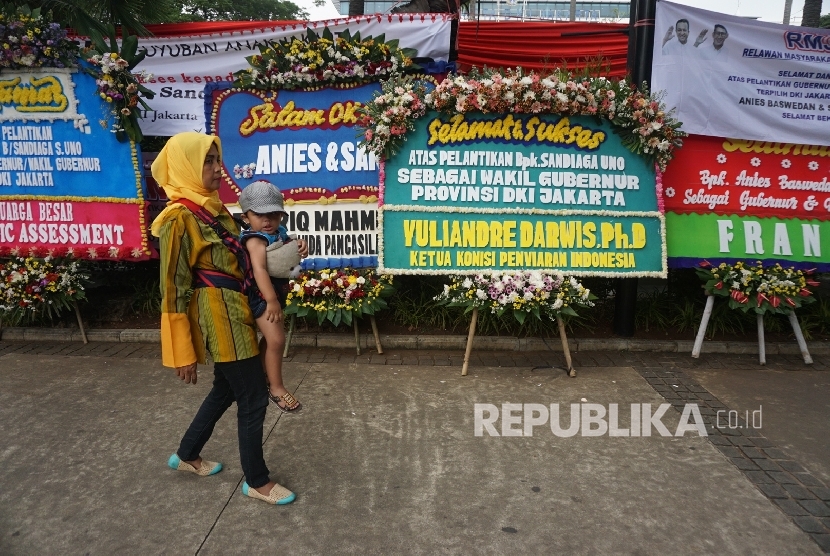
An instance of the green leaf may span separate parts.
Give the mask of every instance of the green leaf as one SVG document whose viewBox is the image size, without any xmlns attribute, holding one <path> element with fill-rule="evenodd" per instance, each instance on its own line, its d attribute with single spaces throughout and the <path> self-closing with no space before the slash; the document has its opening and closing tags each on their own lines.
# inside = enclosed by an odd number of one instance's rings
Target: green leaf
<svg viewBox="0 0 830 556">
<path fill-rule="evenodd" d="M 341 308 L 337 308 L 337 309 L 332 312 L 334 312 L 334 316 L 331 320 L 331 321 L 335 327 L 339 326 L 341 322 L 343 315 L 343 311 Z"/>
<path fill-rule="evenodd" d="M 130 63 L 130 67 L 127 69 L 132 69 L 138 45 L 138 37 L 135 35 L 130 35 L 122 40 L 121 57 L 129 63 Z"/>
<path fill-rule="evenodd" d="M 513 315 L 515 319 L 520 323 L 518 324 L 524 324 L 526 314 L 524 311 L 515 309 L 513 311 Z"/>
<path fill-rule="evenodd" d="M 343 311 L 343 315 L 342 318 L 343 322 L 347 325 L 351 325 L 353 320 L 353 316 L 351 311 Z"/>
</svg>

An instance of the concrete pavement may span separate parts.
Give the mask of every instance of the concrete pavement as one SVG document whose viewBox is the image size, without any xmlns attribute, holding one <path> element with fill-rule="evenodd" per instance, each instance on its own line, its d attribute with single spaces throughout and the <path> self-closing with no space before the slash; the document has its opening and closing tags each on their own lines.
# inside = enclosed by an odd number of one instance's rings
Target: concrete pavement
<svg viewBox="0 0 830 556">
<path fill-rule="evenodd" d="M 353 354 L 355 350 L 298 348 L 285 363 L 286 384 L 306 406 L 301 414 L 284 416 L 270 409 L 266 422 L 265 455 L 274 479 L 298 492 L 297 502 L 273 508 L 243 496 L 233 407 L 220 423 L 202 455 L 226 464 L 221 474 L 205 478 L 170 470 L 165 463 L 210 385 L 211 368 L 201 368 L 199 384 L 186 387 L 160 364 L 156 345 L 2 340 L 0 352 L 0 554 L 208 554 L 293 552 L 300 554 L 359 553 L 494 553 L 637 554 L 676 553 L 819 554 L 830 551 L 828 419 L 830 384 L 826 356 L 807 369 L 796 355 L 769 355 L 767 368 L 759 367 L 753 355 L 704 354 L 698 361 L 679 353 L 576 352 L 577 379 L 566 377 L 560 352 L 477 352 L 468 377 L 459 376 L 461 351 L 444 350 Z M 569 424 L 571 403 L 578 411 L 619 406 L 617 429 L 632 429 L 632 404 L 639 418 L 646 403 L 652 415 L 662 403 L 672 404 L 661 421 L 673 435 L 687 403 L 698 406 L 709 435 L 662 436 L 651 426 L 651 436 L 593 436 L 589 426 L 568 437 L 553 433 L 549 421 L 532 429 L 532 436 L 503 436 L 504 431 L 529 425 L 520 410 L 517 425 L 504 424 L 506 404 L 560 404 L 561 428 Z M 491 404 L 500 412 L 490 431 L 475 436 L 476 404 Z M 761 429 L 741 421 L 717 423 L 717 416 L 757 409 L 764 406 Z"/>
</svg>

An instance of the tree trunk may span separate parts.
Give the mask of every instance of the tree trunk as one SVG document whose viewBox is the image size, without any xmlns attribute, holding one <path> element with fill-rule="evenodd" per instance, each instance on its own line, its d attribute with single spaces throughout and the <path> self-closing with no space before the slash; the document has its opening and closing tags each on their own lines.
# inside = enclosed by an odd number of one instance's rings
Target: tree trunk
<svg viewBox="0 0 830 556">
<path fill-rule="evenodd" d="M 790 23 L 791 12 L 792 4 L 793 0 L 785 0 L 784 12 L 783 21 L 782 20 L 783 25 L 789 25 Z"/>
<path fill-rule="evenodd" d="M 816 28 L 820 26 L 820 21 L 822 5 L 822 0 L 805 0 L 801 25 L 805 27 L 812 27 Z"/>
<path fill-rule="evenodd" d="M 349 11 L 348 16 L 357 16 L 364 15 L 364 11 L 365 9 L 364 4 L 364 0 L 349 0 Z"/>
</svg>

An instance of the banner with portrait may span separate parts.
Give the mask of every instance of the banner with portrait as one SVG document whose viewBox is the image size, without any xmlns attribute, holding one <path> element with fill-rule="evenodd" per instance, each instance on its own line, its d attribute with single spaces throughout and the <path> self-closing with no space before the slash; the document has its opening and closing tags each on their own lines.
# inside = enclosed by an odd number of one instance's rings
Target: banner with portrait
<svg viewBox="0 0 830 556">
<path fill-rule="evenodd" d="M 675 107 L 684 131 L 693 134 L 723 137 L 742 137 L 750 140 L 818 145 L 830 145 L 830 135 L 826 132 L 830 124 L 830 30 L 778 25 L 689 7 L 659 0 L 657 4 L 651 86 L 653 91 L 665 91 L 665 103 L 670 108 Z"/>
</svg>

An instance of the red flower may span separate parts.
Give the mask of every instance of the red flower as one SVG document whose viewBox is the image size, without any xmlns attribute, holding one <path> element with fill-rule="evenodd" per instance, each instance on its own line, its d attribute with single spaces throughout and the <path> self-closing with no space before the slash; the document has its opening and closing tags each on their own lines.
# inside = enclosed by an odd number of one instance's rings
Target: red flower
<svg viewBox="0 0 830 556">
<path fill-rule="evenodd" d="M 747 302 L 748 300 L 748 296 L 741 291 L 737 290 L 733 290 L 730 295 L 737 302 L 742 304 Z"/>
<path fill-rule="evenodd" d="M 712 267 L 711 263 L 705 260 L 704 260 L 699 263 L 700 268 L 701 267 L 704 268 L 708 268 Z"/>
<path fill-rule="evenodd" d="M 813 294 L 807 288 L 803 288 L 799 291 L 799 295 L 803 297 L 808 297 Z"/>
<path fill-rule="evenodd" d="M 723 288 L 724 284 L 723 281 L 719 281 L 714 287 L 719 290 Z"/>
<path fill-rule="evenodd" d="M 788 297 L 785 298 L 786 303 L 793 307 L 797 306 L 796 305 L 795 301 L 792 299 Z"/>
<path fill-rule="evenodd" d="M 763 293 L 759 292 L 756 299 L 757 301 L 757 307 L 760 307 L 764 301 L 768 301 L 769 303 L 769 300 Z"/>
<path fill-rule="evenodd" d="M 781 301 L 779 297 L 775 295 L 773 295 L 769 300 L 773 308 L 777 308 L 780 304 Z"/>
<path fill-rule="evenodd" d="M 818 281 L 812 280 L 807 280 L 806 283 L 811 286 L 816 287 L 820 286 L 820 284 Z"/>
</svg>

